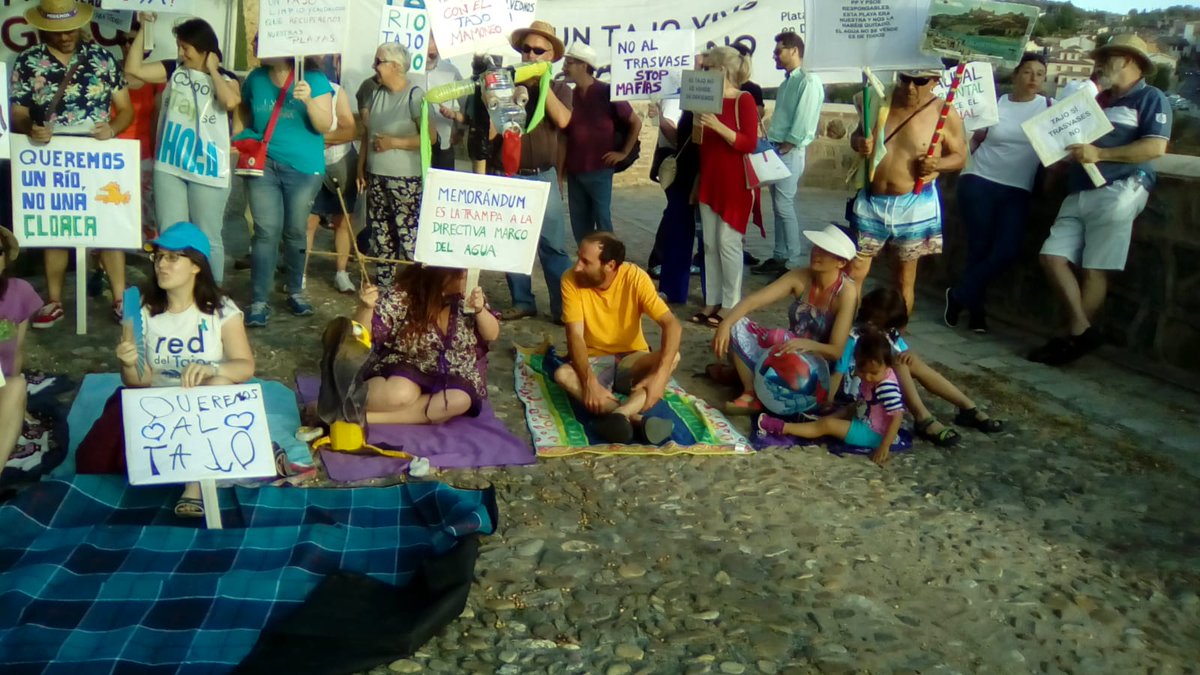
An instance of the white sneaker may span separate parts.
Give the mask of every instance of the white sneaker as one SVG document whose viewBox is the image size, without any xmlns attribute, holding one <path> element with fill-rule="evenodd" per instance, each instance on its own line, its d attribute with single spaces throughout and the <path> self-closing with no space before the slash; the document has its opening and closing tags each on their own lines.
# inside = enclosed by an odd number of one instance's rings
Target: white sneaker
<svg viewBox="0 0 1200 675">
<path fill-rule="evenodd" d="M 341 293 L 354 293 L 356 288 L 346 271 L 340 271 L 335 273 L 334 282 L 334 286 L 337 291 Z"/>
</svg>

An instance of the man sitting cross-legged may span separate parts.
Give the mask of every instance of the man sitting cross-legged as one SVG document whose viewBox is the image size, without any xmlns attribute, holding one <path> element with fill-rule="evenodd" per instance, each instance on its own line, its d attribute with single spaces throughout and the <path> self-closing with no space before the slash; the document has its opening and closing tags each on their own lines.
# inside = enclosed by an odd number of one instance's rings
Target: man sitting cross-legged
<svg viewBox="0 0 1200 675">
<path fill-rule="evenodd" d="M 669 419 L 643 415 L 662 399 L 671 376 L 679 361 L 681 326 L 657 292 L 648 274 L 634 264 L 625 262 L 625 245 L 611 233 L 597 232 L 582 238 L 579 248 L 577 264 L 562 277 L 563 319 L 566 325 L 569 360 L 553 370 L 554 380 L 594 416 L 592 427 L 596 434 L 609 443 L 629 443 L 634 437 L 636 425 L 646 442 L 657 445 L 670 439 L 674 425 Z M 642 315 L 649 315 L 663 329 L 660 350 L 651 354 L 642 330 Z M 623 402 L 613 392 L 628 396 Z"/>
</svg>

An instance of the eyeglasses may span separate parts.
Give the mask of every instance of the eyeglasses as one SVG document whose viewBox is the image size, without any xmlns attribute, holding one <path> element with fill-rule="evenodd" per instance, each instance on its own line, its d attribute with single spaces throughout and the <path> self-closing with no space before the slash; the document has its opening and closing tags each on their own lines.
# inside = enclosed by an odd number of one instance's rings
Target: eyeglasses
<svg viewBox="0 0 1200 675">
<path fill-rule="evenodd" d="M 901 83 L 910 84 L 920 87 L 928 85 L 934 78 L 928 77 L 915 77 L 901 74 L 903 75 L 899 75 L 899 79 Z"/>
<path fill-rule="evenodd" d="M 550 50 L 543 48 L 530 46 L 528 45 L 522 45 L 520 52 L 527 55 L 531 54 L 534 55 L 539 56 L 543 55 L 550 51 Z"/>
<path fill-rule="evenodd" d="M 163 251 L 159 250 L 150 255 L 152 263 L 156 265 L 160 263 L 174 264 L 186 256 L 179 252 L 175 251 Z"/>
<path fill-rule="evenodd" d="M 378 67 L 384 64 L 389 63 L 394 63 L 391 61 L 383 60 L 376 58 L 373 62 L 373 67 Z"/>
</svg>

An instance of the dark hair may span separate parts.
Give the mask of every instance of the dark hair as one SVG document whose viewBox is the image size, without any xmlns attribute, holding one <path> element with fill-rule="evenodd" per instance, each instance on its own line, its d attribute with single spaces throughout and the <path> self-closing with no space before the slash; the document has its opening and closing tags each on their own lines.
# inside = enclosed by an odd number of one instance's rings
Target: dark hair
<svg viewBox="0 0 1200 675">
<path fill-rule="evenodd" d="M 601 247 L 600 260 L 602 265 L 612 262 L 618 267 L 625 262 L 626 252 L 624 243 L 610 232 L 595 232 L 586 236 L 580 241 L 580 245 L 587 243 L 594 243 Z"/>
<path fill-rule="evenodd" d="M 1018 70 L 1024 65 L 1029 62 L 1035 62 L 1039 63 L 1045 67 L 1047 66 L 1047 60 L 1042 54 L 1034 52 L 1025 52 L 1022 56 L 1013 72 L 1015 73 Z"/>
<path fill-rule="evenodd" d="M 193 291 L 193 297 L 196 305 L 202 314 L 214 314 L 222 305 L 227 295 L 216 283 L 209 261 L 204 255 L 194 249 L 186 248 L 178 252 L 199 267 L 199 272 L 196 276 Z M 150 278 L 142 288 L 143 306 L 147 308 L 151 316 L 156 316 L 166 311 L 168 302 L 166 291 L 158 285 L 155 275 L 152 273 Z"/>
<path fill-rule="evenodd" d="M 9 257 L 10 252 L 8 248 L 8 244 L 6 238 L 0 237 L 0 258 L 3 262 L 3 267 L 0 271 L 0 299 L 2 299 L 6 292 L 11 274 L 12 261 Z"/>
<path fill-rule="evenodd" d="M 881 331 L 868 329 L 862 332 L 858 338 L 854 351 L 855 363 L 876 362 L 891 368 L 894 364 L 894 357 L 891 343 Z"/>
<path fill-rule="evenodd" d="M 805 45 L 804 41 L 797 33 L 790 31 L 784 31 L 775 36 L 775 41 L 780 44 L 785 48 L 796 48 L 800 57 L 803 58 L 805 53 Z"/>
<path fill-rule="evenodd" d="M 857 318 L 857 322 L 861 324 L 869 324 L 878 330 L 901 330 L 907 325 L 909 319 L 907 306 L 901 294 L 893 288 L 887 287 L 873 290 L 862 297 Z"/>
<path fill-rule="evenodd" d="M 429 327 L 437 325 L 438 316 L 444 305 L 444 290 L 448 280 L 464 273 L 463 269 L 418 265 L 409 265 L 395 278 L 395 288 L 406 293 L 408 307 L 405 326 L 401 334 L 407 336 L 417 335 L 426 331 Z"/>
<path fill-rule="evenodd" d="M 220 61 L 224 59 L 219 46 L 219 40 L 213 28 L 204 20 L 196 18 L 183 21 L 172 28 L 176 39 L 189 45 L 201 53 L 215 53 Z"/>
<path fill-rule="evenodd" d="M 744 57 L 752 57 L 752 52 L 751 47 L 740 41 L 736 41 L 729 45 L 729 46 L 736 50 Z"/>
</svg>

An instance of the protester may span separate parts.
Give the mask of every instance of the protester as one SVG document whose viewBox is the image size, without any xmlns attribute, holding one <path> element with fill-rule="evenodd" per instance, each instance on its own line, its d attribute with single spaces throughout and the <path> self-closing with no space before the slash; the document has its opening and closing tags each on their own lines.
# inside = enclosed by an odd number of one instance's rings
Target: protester
<svg viewBox="0 0 1200 675">
<path fill-rule="evenodd" d="M 864 333 L 859 339 L 853 355 L 861 381 L 856 400 L 865 404 L 855 416 L 856 405 L 846 409 L 847 417 L 836 415 L 822 417 L 813 422 L 788 423 L 781 419 L 764 414 L 757 418 L 756 427 L 760 432 L 775 435 L 787 435 L 810 439 L 834 437 L 844 440 L 850 446 L 875 450 L 870 459 L 880 467 L 887 462 L 891 448 L 898 439 L 905 411 L 903 398 L 894 368 L 895 362 L 891 346 L 886 337 L 877 331 Z"/>
<path fill-rule="evenodd" d="M 763 88 L 755 82 L 748 80 L 740 85 L 740 89 L 751 96 L 754 100 L 759 119 L 757 138 L 763 140 L 766 136 L 766 131 L 763 125 L 766 115 L 765 101 Z M 751 222 L 760 230 L 760 234 L 765 238 L 764 220 L 762 210 L 762 188 L 754 188 L 754 198 L 751 215 Z M 730 46 L 746 58 L 753 61 L 753 51 L 749 45 L 742 41 L 735 41 Z M 757 266 L 762 262 L 743 247 L 743 261 L 745 265 Z"/>
<path fill-rule="evenodd" d="M 597 435 L 609 443 L 628 443 L 633 440 L 636 427 L 644 441 L 656 446 L 670 439 L 674 426 L 669 419 L 645 414 L 661 400 L 678 362 L 682 328 L 665 303 L 659 298 L 647 273 L 625 259 L 625 245 L 611 233 L 601 232 L 588 235 L 579 244 L 578 260 L 573 270 L 562 279 L 563 307 L 569 361 L 548 357 L 546 372 L 593 416 L 592 427 Z M 662 330 L 660 350 L 652 353 L 642 331 L 642 315 L 649 316 Z M 615 394 L 627 397 L 622 402 Z"/>
<path fill-rule="evenodd" d="M 12 64 L 10 88 L 12 131 L 29 136 L 32 143 L 47 144 L 53 135 L 85 135 L 100 140 L 111 139 L 126 129 L 133 120 L 132 103 L 120 68 L 111 52 L 85 38 L 84 29 L 90 25 L 94 7 L 74 0 L 40 0 L 38 5 L 26 11 L 25 18 L 38 32 L 39 42 L 21 52 Z M 50 328 L 63 320 L 62 295 L 69 258 L 68 249 L 46 248 L 44 254 L 48 301 L 30 321 L 33 328 Z M 112 296 L 112 316 L 119 321 L 125 284 L 125 256 L 123 250 L 100 251 L 100 259 L 108 278 Z"/>
<path fill-rule="evenodd" d="M 583 42 L 575 41 L 565 54 L 563 71 L 573 84 L 571 121 L 566 128 L 566 144 L 560 147 L 567 176 L 568 203 L 572 228 L 577 243 L 590 233 L 597 231 L 613 232 L 611 211 L 614 168 L 628 157 L 638 139 L 643 124 L 628 102 L 611 100 L 611 85 L 594 78 L 598 63 L 594 50 Z M 614 150 L 615 135 L 618 123 L 627 130 L 623 147 Z"/>
<path fill-rule="evenodd" d="M 328 70 L 332 72 L 331 84 L 334 109 L 333 128 L 325 134 L 325 177 L 313 203 L 307 223 L 307 249 L 312 252 L 316 233 L 322 222 L 328 223 L 334 234 L 335 262 L 334 288 L 340 293 L 353 293 L 356 288 L 349 276 L 347 268 L 352 247 L 353 225 L 346 217 L 346 213 L 354 213 L 358 196 L 358 155 L 354 142 L 358 136 L 350 95 L 335 79 L 340 79 L 340 55 Z M 306 288 L 308 259 L 304 279 Z"/>
<path fill-rule="evenodd" d="M 421 145 L 420 127 L 425 91 L 408 78 L 411 59 L 408 50 L 397 42 L 384 42 L 376 51 L 374 65 L 379 84 L 362 119 L 362 136 L 358 178 L 360 192 L 367 198 L 367 223 L 375 257 L 396 260 L 412 260 L 415 248 L 422 192 Z M 395 264 L 380 263 L 376 270 L 377 284 L 391 285 Z M 430 123 L 431 140 L 435 133 Z"/>
<path fill-rule="evenodd" d="M 139 141 L 140 147 L 142 198 L 141 196 L 143 240 L 156 238 L 158 230 L 156 214 L 155 194 L 153 189 L 155 154 L 157 135 L 159 97 L 165 88 L 160 84 L 150 83 L 130 74 L 126 69 L 125 76 L 133 113 L 131 124 L 118 134 L 116 138 Z M 142 23 L 135 18 L 131 32 L 123 32 L 118 35 L 122 57 L 120 66 L 124 69 L 129 62 L 129 56 Z M 103 271 L 96 269 L 89 280 L 89 289 L 103 287 Z"/>
<path fill-rule="evenodd" d="M 889 114 L 883 129 L 874 129 L 868 139 L 861 125 L 851 136 L 852 148 L 865 157 L 874 158 L 878 136 L 882 135 L 886 152 L 853 202 L 853 219 L 857 229 L 859 254 L 851 267 L 851 275 L 860 286 L 869 272 L 873 259 L 890 241 L 896 252 L 895 281 L 911 313 L 914 304 L 917 269 L 920 257 L 941 253 L 942 247 L 942 216 L 936 181 L 939 174 L 962 169 L 966 156 L 962 120 L 951 105 L 942 133 L 942 139 L 931 157 L 926 154 L 938 126 L 943 100 L 931 93 L 942 72 L 935 69 L 902 72 L 892 93 Z M 917 181 L 924 183 L 921 192 L 915 193 Z"/>
<path fill-rule="evenodd" d="M 700 144 L 700 170 L 695 189 L 703 228 L 705 273 L 705 308 L 691 317 L 690 321 L 716 328 L 722 322 L 721 309 L 731 309 L 740 300 L 743 268 L 743 243 L 754 198 L 753 191 L 747 188 L 744 157 L 756 147 L 758 117 L 753 98 L 740 91 L 739 86 L 750 78 L 750 59 L 729 47 L 716 47 L 705 53 L 703 70 L 724 73 L 723 111 L 718 115 L 706 113 L 698 115 L 692 140 Z"/>
<path fill-rule="evenodd" d="M 224 211 L 228 199 L 231 173 L 230 159 L 231 111 L 236 111 L 242 99 L 238 77 L 221 66 L 223 57 L 215 30 L 202 19 L 187 19 L 173 28 L 178 50 L 178 59 L 151 63 L 143 62 L 145 33 L 154 29 L 156 14 L 139 12 L 141 25 L 135 36 L 125 63 L 125 76 L 153 84 L 167 84 L 163 97 L 158 157 L 154 167 L 154 182 L 156 221 L 164 226 L 178 222 L 194 222 L 209 239 L 212 249 L 211 262 L 214 278 L 218 284 L 223 283 L 225 256 L 223 237 Z M 154 131 L 148 128 L 143 131 L 153 140 Z M 194 139 L 184 137 L 184 133 L 197 135 Z"/>
<path fill-rule="evenodd" d="M 662 215 L 654 248 L 661 263 L 659 274 L 659 288 L 668 303 L 683 304 L 688 302 L 693 268 L 693 250 L 696 246 L 698 213 L 693 199 L 696 180 L 700 169 L 700 146 L 691 140 L 695 118 L 691 112 L 685 112 L 680 115 L 678 125 L 669 132 L 679 147 L 673 156 L 674 175 L 665 191 L 667 203 Z"/>
<path fill-rule="evenodd" d="M 561 131 L 567 128 L 572 116 L 572 92 L 564 82 L 553 82 L 545 95 L 543 120 L 532 132 L 522 135 L 520 166 L 515 178 L 545 182 L 551 185 L 538 242 L 538 253 L 547 287 L 552 322 L 562 323 L 561 278 L 572 267 L 564 247 L 564 218 L 558 168 Z M 529 28 L 517 29 L 510 37 L 510 45 L 521 54 L 523 63 L 556 62 L 563 57 L 564 45 L 556 35 L 553 26 L 543 21 L 534 21 Z M 537 316 L 536 303 L 530 275 L 509 273 L 506 278 L 513 306 L 500 314 L 503 320 L 513 320 Z M 530 96 L 526 106 L 527 118 L 532 119 L 542 97 L 538 79 L 522 83 L 528 87 Z M 495 165 L 489 169 L 497 173 L 502 150 L 503 137 L 499 135 L 493 140 L 492 155 Z"/>
<path fill-rule="evenodd" d="M 0 472 L 2 472 L 21 434 L 25 417 L 27 397 L 26 381 L 22 369 L 26 335 L 30 320 L 42 305 L 42 300 L 27 280 L 11 277 L 12 267 L 19 254 L 19 246 L 15 235 L 8 229 L 0 226 L 0 372 L 3 376 L 0 386 Z"/>
<path fill-rule="evenodd" d="M 500 324 L 488 306 L 482 288 L 471 289 L 469 297 L 465 297 L 466 270 L 409 265 L 396 277 L 394 285 L 381 289 L 367 284 L 360 291 L 355 320 L 372 331 L 372 353 L 365 376 L 367 384 L 367 422 L 382 424 L 440 424 L 460 416 L 477 416 L 487 395 L 487 346 L 499 337 Z"/>
<path fill-rule="evenodd" d="M 431 168 L 455 171 L 455 155 L 454 146 L 458 144 L 461 134 L 456 126 L 461 120 L 461 109 L 466 106 L 461 101 L 453 101 L 449 104 L 430 105 L 431 115 L 437 134 L 437 143 L 432 147 Z M 425 68 L 424 89 L 428 91 L 463 79 L 461 72 L 452 62 L 440 58 L 440 54 L 432 33 L 430 33 Z"/>
<path fill-rule="evenodd" d="M 791 173 L 791 177 L 770 185 L 770 191 L 774 220 L 774 248 L 772 257 L 751 271 L 759 274 L 778 275 L 789 269 L 803 266 L 803 249 L 795 200 L 799 184 L 804 172 L 807 147 L 815 138 L 824 97 L 824 85 L 817 75 L 802 69 L 806 43 L 793 31 L 777 34 L 774 55 L 776 67 L 785 72 L 785 78 L 776 95 L 776 103 L 767 134 L 767 138 Z"/>
<path fill-rule="evenodd" d="M 334 116 L 329 79 L 317 69 L 306 67 L 302 77 L 297 77 L 292 58 L 266 58 L 247 77 L 243 87 L 242 113 L 246 128 L 237 140 L 261 140 L 276 110 L 277 100 L 282 102 L 273 136 L 268 143 L 263 175 L 247 178 L 246 190 L 254 224 L 251 251 L 252 303 L 245 322 L 249 327 L 266 327 L 272 312 L 270 302 L 281 238 L 283 242 L 288 309 L 296 316 L 309 316 L 314 312 L 302 290 L 307 218 L 324 173 L 324 134 L 331 129 Z M 291 90 L 290 97 L 280 92 Z"/>
<path fill-rule="evenodd" d="M 813 243 L 808 267 L 786 271 L 780 278 L 741 301 L 721 323 L 713 339 L 713 351 L 721 363 L 731 356 L 743 393 L 725 405 L 725 411 L 733 414 L 761 412 L 763 408 L 755 393 L 755 368 L 767 351 L 816 353 L 829 362 L 841 357 L 853 320 L 859 291 L 844 272 L 857 253 L 851 239 L 835 226 L 831 225 L 820 231 L 805 231 L 803 235 Z M 751 314 L 789 296 L 795 298 L 788 310 L 790 326 L 786 332 L 771 330 L 747 318 Z M 710 377 L 719 382 L 732 382 L 735 378 L 719 364 L 713 364 L 706 369 Z"/>
<path fill-rule="evenodd" d="M 242 312 L 216 284 L 210 265 L 211 245 L 206 235 L 194 224 L 183 222 L 166 227 L 160 237 L 150 243 L 155 274 L 142 290 L 141 322 L 143 329 L 140 346 L 131 327 L 127 327 L 115 351 L 121 366 L 121 379 L 124 387 L 185 387 L 242 384 L 254 376 L 255 362 L 243 321 Z M 75 456 L 77 473 L 126 473 L 124 432 L 120 389 L 109 398 L 102 413 L 82 441 Z M 179 517 L 201 517 L 204 513 L 198 483 L 187 483 L 174 510 Z"/>
<path fill-rule="evenodd" d="M 1154 70 L 1144 42 L 1133 34 L 1117 35 L 1093 53 L 1098 68 L 1099 102 L 1115 128 L 1093 144 L 1069 146 L 1070 158 L 1075 164 L 1070 168 L 1069 193 L 1041 250 L 1041 262 L 1048 279 L 1066 313 L 1067 335 L 1052 339 L 1029 355 L 1030 360 L 1051 365 L 1065 365 L 1100 347 L 1103 338 L 1092 323 L 1105 301 L 1109 274 L 1125 268 L 1135 218 L 1143 211 L 1157 179 L 1151 161 L 1165 154 L 1172 127 L 1172 111 L 1164 93 L 1144 81 Z M 1097 188 L 1087 176 L 1082 164 L 1095 164 L 1106 183 Z"/>
</svg>

